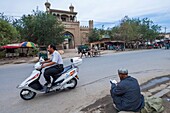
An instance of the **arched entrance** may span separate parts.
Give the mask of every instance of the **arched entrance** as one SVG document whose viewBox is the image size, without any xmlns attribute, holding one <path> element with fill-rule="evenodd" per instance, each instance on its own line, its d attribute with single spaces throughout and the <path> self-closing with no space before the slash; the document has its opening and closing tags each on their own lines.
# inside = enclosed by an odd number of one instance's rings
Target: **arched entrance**
<svg viewBox="0 0 170 113">
<path fill-rule="evenodd" d="M 82 32 L 81 35 L 81 44 L 87 44 L 88 42 L 88 33 L 84 32 Z"/>
<path fill-rule="evenodd" d="M 75 48 L 74 35 L 71 33 L 67 31 L 64 33 L 65 40 L 64 45 L 64 49 L 71 49 Z"/>
</svg>

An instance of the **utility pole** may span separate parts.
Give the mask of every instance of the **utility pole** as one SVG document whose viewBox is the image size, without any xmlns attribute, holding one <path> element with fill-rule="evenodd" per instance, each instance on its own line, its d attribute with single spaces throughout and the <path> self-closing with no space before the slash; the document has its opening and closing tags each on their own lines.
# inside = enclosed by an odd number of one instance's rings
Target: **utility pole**
<svg viewBox="0 0 170 113">
<path fill-rule="evenodd" d="M 39 7 L 37 5 L 36 10 L 37 13 L 39 11 Z"/>
<path fill-rule="evenodd" d="M 165 37 L 166 35 L 166 26 L 165 29 L 165 33 L 164 38 L 167 38 Z"/>
</svg>

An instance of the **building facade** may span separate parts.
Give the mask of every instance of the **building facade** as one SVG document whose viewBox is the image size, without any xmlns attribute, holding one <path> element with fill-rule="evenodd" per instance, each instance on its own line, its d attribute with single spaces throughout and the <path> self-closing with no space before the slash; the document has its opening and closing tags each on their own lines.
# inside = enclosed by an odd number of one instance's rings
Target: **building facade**
<svg viewBox="0 0 170 113">
<path fill-rule="evenodd" d="M 89 26 L 80 26 L 80 22 L 78 21 L 77 20 L 77 16 L 76 18 L 77 12 L 74 11 L 74 8 L 72 4 L 69 8 L 69 11 L 68 11 L 53 9 L 50 8 L 51 4 L 48 2 L 45 3 L 46 9 L 47 12 L 52 14 L 52 15 L 56 16 L 56 19 L 61 22 L 64 26 L 65 27 L 65 31 L 64 36 L 65 36 L 65 40 L 63 44 L 63 48 L 66 49 L 71 49 L 77 47 L 78 45 L 87 44 L 89 43 L 88 39 L 88 35 L 89 33 L 93 28 L 93 20 L 89 20 Z"/>
<path fill-rule="evenodd" d="M 170 33 L 160 33 L 159 36 L 163 36 L 162 37 L 170 39 Z"/>
</svg>

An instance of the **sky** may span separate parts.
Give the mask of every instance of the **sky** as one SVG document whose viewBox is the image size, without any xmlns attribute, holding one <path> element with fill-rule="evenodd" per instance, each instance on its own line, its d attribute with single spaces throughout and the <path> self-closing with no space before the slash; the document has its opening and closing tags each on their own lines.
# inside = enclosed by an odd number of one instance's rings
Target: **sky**
<svg viewBox="0 0 170 113">
<path fill-rule="evenodd" d="M 80 21 L 81 26 L 86 25 L 87 27 L 89 19 L 94 21 L 94 26 L 98 28 L 102 28 L 103 24 L 105 29 L 109 27 L 113 27 L 119 24 L 121 19 L 125 16 L 127 16 L 131 18 L 141 18 L 139 19 L 146 18 L 146 17 L 153 21 L 154 23 L 159 25 L 163 27 L 162 28 L 161 32 L 170 32 L 170 0 L 49 0 L 47 1 L 51 3 L 51 9 L 54 9 L 65 10 L 69 11 L 69 6 L 72 4 L 74 7 L 74 11 L 79 13 L 77 15 L 77 20 Z M 45 11 L 45 5 L 44 5 L 47 0 L 1 0 L 0 3 L 1 7 L 0 8 L 0 12 L 6 14 L 4 15 L 13 16 L 19 19 L 22 15 L 27 14 L 31 14 L 34 9 L 35 11 L 38 7 L 38 10 Z"/>
</svg>

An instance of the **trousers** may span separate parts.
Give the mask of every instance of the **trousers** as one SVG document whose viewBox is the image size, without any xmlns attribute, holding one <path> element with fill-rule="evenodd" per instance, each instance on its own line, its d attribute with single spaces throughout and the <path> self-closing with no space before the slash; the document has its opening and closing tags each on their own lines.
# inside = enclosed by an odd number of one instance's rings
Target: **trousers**
<svg viewBox="0 0 170 113">
<path fill-rule="evenodd" d="M 61 73 L 65 69 L 63 68 L 63 64 L 58 64 L 59 65 L 51 66 L 51 67 L 45 69 L 45 71 L 44 71 L 44 77 L 47 82 L 47 83 L 51 83 L 51 77 L 53 77 L 53 79 L 56 78 L 57 74 Z M 58 75 L 58 76 L 60 76 Z M 50 76 L 52 76 L 50 77 Z"/>
</svg>

